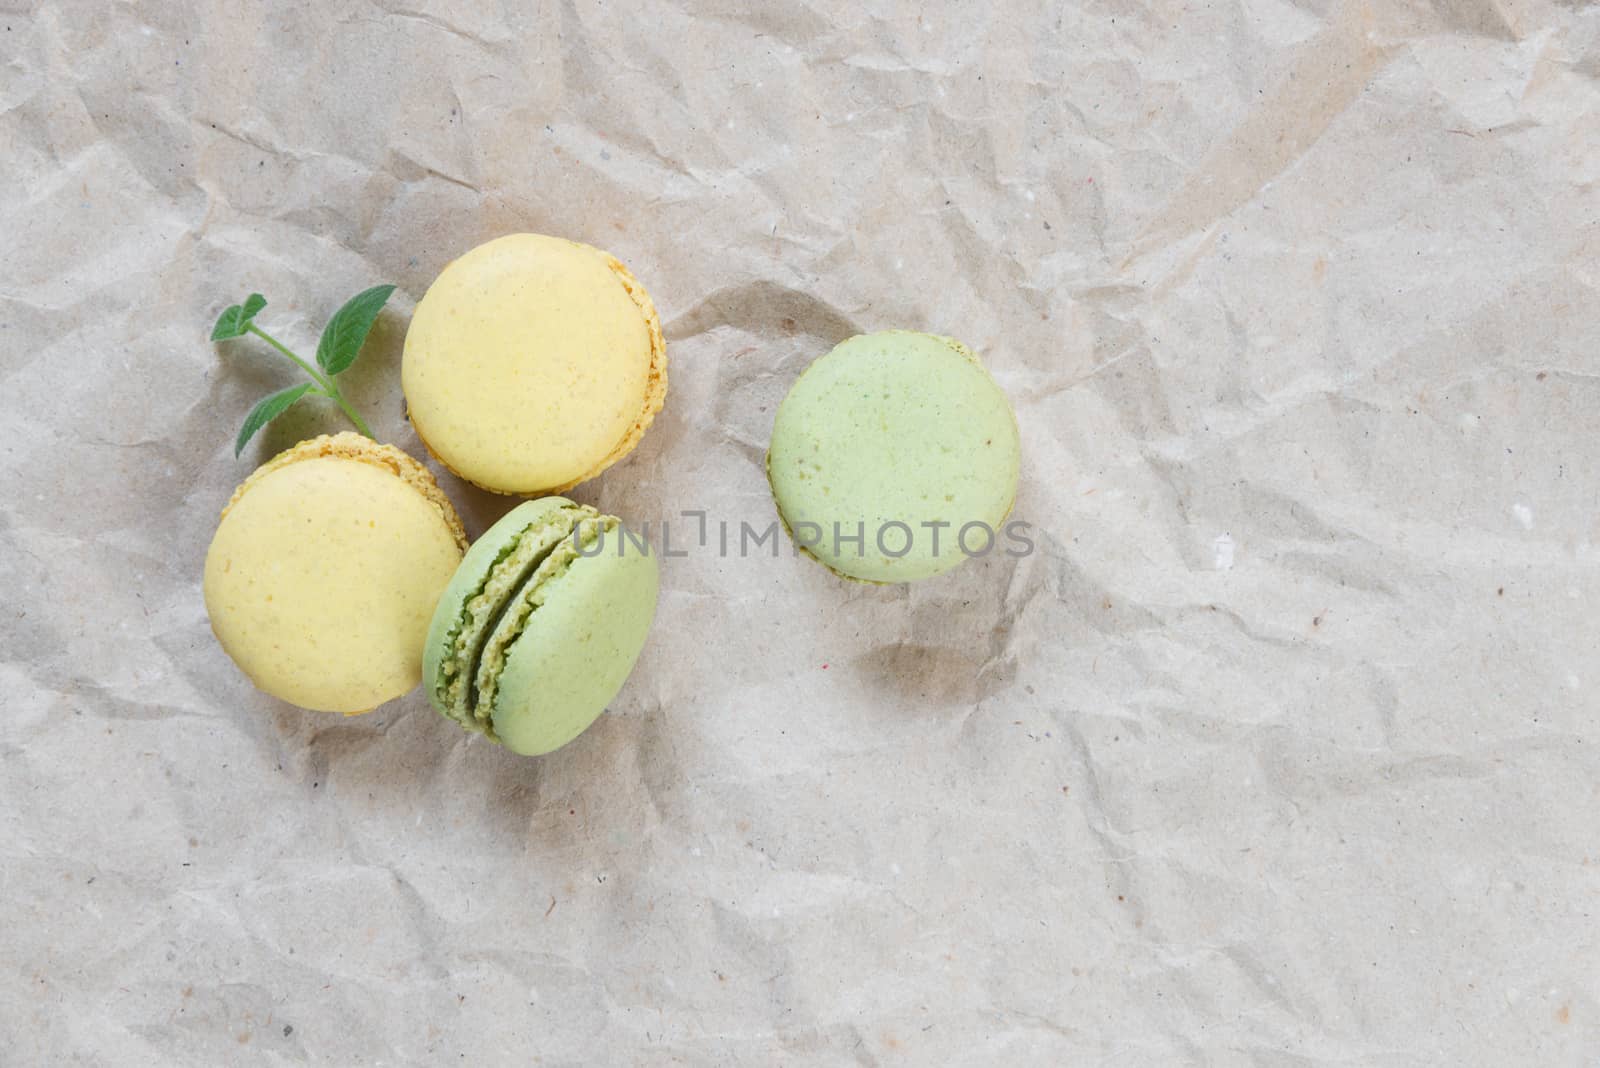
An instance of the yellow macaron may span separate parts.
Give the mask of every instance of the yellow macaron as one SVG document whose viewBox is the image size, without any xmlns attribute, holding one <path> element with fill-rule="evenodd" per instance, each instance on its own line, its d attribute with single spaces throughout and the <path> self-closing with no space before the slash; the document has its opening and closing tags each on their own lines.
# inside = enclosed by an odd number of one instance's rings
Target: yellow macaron
<svg viewBox="0 0 1600 1068">
<path fill-rule="evenodd" d="M 657 314 L 648 293 L 616 258 L 591 246 L 543 235 L 515 233 L 478 246 L 448 265 L 418 303 L 404 344 L 402 383 L 412 424 L 430 451 L 453 472 L 484 489 L 509 494 L 537 495 L 562 491 L 594 477 L 633 449 L 663 404 L 666 388 L 665 346 Z"/>
<path fill-rule="evenodd" d="M 351 432 L 304 441 L 262 465 L 239 486 L 223 513 L 205 561 L 203 592 L 212 627 L 223 648 L 259 689 L 307 709 L 355 714 L 373 708 L 418 686 L 429 621 L 467 546 L 459 516 L 427 470 L 404 452 Z"/>
</svg>

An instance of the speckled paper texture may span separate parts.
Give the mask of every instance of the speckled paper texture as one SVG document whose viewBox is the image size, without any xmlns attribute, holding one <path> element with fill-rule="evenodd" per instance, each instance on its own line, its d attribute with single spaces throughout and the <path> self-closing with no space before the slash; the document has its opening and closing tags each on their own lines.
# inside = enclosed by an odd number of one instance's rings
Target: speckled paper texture
<svg viewBox="0 0 1600 1068">
<path fill-rule="evenodd" d="M 1558 3 L 677 3 L 342 0 L 259 3 L 11 1 L 0 14 L 0 589 L 0 1062 L 9 1065 L 1594 1065 L 1600 1062 L 1600 198 L 1600 8 Z M 211 637 L 200 594 L 201 563 L 220 508 L 251 466 L 302 437 L 346 426 L 331 406 L 304 403 L 234 459 L 232 437 L 250 404 L 299 375 L 257 342 L 208 343 L 219 309 L 259 289 L 263 325 L 304 352 L 345 297 L 378 281 L 400 286 L 346 388 L 381 436 L 420 456 L 398 385 L 409 312 L 443 265 L 479 241 L 518 229 L 558 234 L 612 250 L 654 294 L 669 341 L 668 403 L 636 453 L 573 496 L 655 530 L 687 509 L 758 528 L 775 519 L 761 466 L 776 403 L 806 363 L 852 332 L 903 326 L 956 336 L 980 353 L 1016 406 L 1025 458 L 1015 516 L 1034 526 L 1032 555 L 993 555 L 911 588 L 846 585 L 807 559 L 691 548 L 662 564 L 661 609 L 643 659 L 606 716 L 553 757 L 522 760 L 441 720 L 418 692 L 358 719 L 299 712 L 253 691 Z M 512 503 L 441 478 L 476 535 Z"/>
</svg>

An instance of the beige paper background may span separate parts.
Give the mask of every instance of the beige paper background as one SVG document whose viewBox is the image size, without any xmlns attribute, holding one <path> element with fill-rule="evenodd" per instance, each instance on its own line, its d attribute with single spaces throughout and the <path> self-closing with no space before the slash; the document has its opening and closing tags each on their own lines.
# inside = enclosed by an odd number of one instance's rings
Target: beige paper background
<svg viewBox="0 0 1600 1068">
<path fill-rule="evenodd" d="M 1600 138 L 1600 8 L 1548 3 L 949 4 L 372 1 L 242 4 L 12 1 L 0 16 L 0 318 L 3 631 L 0 678 L 0 1062 L 19 1065 L 616 1064 L 1590 1065 L 1600 1056 L 1600 448 L 1600 317 L 1595 296 Z M 983 560 L 911 589 L 846 586 L 804 559 L 669 560 L 650 647 L 610 713 L 568 750 L 530 762 L 465 736 L 413 696 L 349 722 L 289 709 L 252 691 L 211 639 L 198 591 L 216 512 L 254 461 L 341 420 L 309 404 L 234 461 L 232 434 L 256 396 L 297 379 L 259 344 L 209 345 L 216 311 L 257 288 L 272 301 L 261 322 L 304 351 L 344 297 L 380 280 L 401 286 L 349 387 L 381 435 L 416 452 L 397 384 L 408 311 L 446 261 L 485 238 L 525 228 L 609 247 L 653 290 L 670 340 L 669 403 L 636 455 L 575 495 L 637 521 L 693 509 L 761 525 L 773 517 L 760 466 L 774 405 L 803 365 L 852 331 L 907 325 L 958 335 L 982 353 L 1017 406 L 1026 456 L 1017 514 L 1039 531 L 1034 556 Z M 507 505 L 445 479 L 476 534 Z"/>
</svg>

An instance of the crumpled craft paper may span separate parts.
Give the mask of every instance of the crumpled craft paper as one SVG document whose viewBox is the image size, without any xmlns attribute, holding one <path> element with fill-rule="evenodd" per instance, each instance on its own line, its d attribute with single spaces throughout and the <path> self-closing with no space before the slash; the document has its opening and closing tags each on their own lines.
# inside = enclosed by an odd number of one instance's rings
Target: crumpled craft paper
<svg viewBox="0 0 1600 1068">
<path fill-rule="evenodd" d="M 6 594 L 0 674 L 0 1058 L 9 1064 L 971 1064 L 1261 1065 L 1590 1064 L 1600 1052 L 1600 623 L 1600 325 L 1596 289 L 1600 13 L 1556 3 L 959 4 L 923 11 L 898 3 L 476 4 L 444 0 L 252 4 L 46 0 L 0 13 L 1 562 Z M 306 403 L 234 461 L 231 437 L 251 402 L 298 374 L 255 343 L 208 344 L 217 310 L 259 289 L 267 327 L 305 350 L 344 297 L 381 280 L 400 285 L 348 387 L 381 435 L 420 455 L 397 384 L 408 312 L 444 263 L 481 240 L 517 229 L 556 233 L 612 249 L 653 291 L 669 336 L 671 394 L 639 452 L 575 495 L 653 528 L 687 510 L 760 527 L 774 518 L 761 467 L 775 403 L 805 364 L 851 332 L 902 326 L 957 335 L 981 353 L 1017 406 L 1026 457 L 1016 517 L 1034 525 L 1036 552 L 986 558 L 913 588 L 845 585 L 805 559 L 696 551 L 664 562 L 660 615 L 639 669 L 595 729 L 550 759 L 520 760 L 441 721 L 417 694 L 356 720 L 302 713 L 254 693 L 210 637 L 198 583 L 217 512 L 255 461 L 342 420 Z M 510 504 L 444 478 L 476 534 Z"/>
</svg>

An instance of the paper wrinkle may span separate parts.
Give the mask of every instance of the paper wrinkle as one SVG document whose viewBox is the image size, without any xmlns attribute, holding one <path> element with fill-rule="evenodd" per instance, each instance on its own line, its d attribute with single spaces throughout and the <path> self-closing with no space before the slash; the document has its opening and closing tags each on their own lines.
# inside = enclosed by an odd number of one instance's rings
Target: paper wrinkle
<svg viewBox="0 0 1600 1068">
<path fill-rule="evenodd" d="M 1600 332 L 1592 264 L 1600 69 L 1589 12 L 1551 6 L 1250 3 L 1176 10 L 1007 4 L 964 14 L 829 3 L 478 6 L 440 0 L 222 9 L 52 0 L 2 16 L 0 338 L 0 580 L 5 598 L 0 715 L 0 1045 L 16 1063 L 543 1064 L 1577 1064 L 1600 1047 L 1597 956 L 1600 586 Z M 305 354 L 343 298 L 379 281 L 400 286 L 345 389 L 384 438 L 421 457 L 397 384 L 408 313 L 442 267 L 476 243 L 517 229 L 549 232 L 609 249 L 652 291 L 670 344 L 667 405 L 634 455 L 573 496 L 671 538 L 656 629 L 611 712 L 557 755 L 528 761 L 466 736 L 414 695 L 352 720 L 295 711 L 252 691 L 210 636 L 198 584 L 218 511 L 255 462 L 342 422 L 330 404 L 302 403 L 234 461 L 232 435 L 255 399 L 300 379 L 258 342 L 208 343 L 217 311 L 259 289 L 263 326 Z M 845 584 L 789 549 L 727 558 L 693 542 L 687 509 L 758 530 L 776 519 L 762 466 L 775 407 L 806 364 L 849 335 L 901 326 L 957 336 L 980 354 L 1017 407 L 1025 463 L 1014 518 L 1031 523 L 1033 554 L 992 555 L 910 588 Z M 440 473 L 474 535 L 510 505 Z"/>
</svg>

